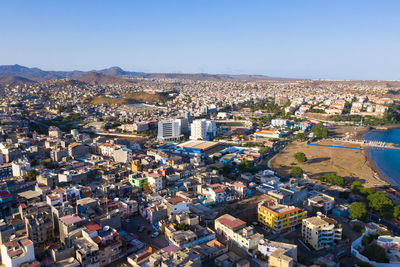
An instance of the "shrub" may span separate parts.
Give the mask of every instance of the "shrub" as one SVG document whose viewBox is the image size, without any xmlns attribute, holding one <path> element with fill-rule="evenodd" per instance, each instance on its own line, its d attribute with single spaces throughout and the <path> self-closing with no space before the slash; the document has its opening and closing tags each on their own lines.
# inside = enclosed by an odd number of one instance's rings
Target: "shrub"
<svg viewBox="0 0 400 267">
<path fill-rule="evenodd" d="M 304 173 L 303 169 L 302 169 L 299 167 L 294 167 L 290 170 L 290 174 L 295 177 L 301 177 L 303 174 Z"/>
<path fill-rule="evenodd" d="M 293 155 L 293 156 L 298 162 L 303 163 L 307 161 L 307 159 L 306 155 L 302 152 L 298 152 Z"/>
<path fill-rule="evenodd" d="M 349 212 L 350 216 L 348 216 L 352 219 L 356 219 L 363 220 L 366 218 L 367 212 L 366 206 L 363 203 L 359 202 L 353 202 L 349 207 Z"/>
</svg>

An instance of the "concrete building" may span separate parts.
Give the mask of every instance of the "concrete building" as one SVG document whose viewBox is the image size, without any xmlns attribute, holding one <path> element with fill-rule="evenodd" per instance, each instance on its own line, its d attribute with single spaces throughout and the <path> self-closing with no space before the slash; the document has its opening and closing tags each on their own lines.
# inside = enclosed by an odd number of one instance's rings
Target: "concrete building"
<svg viewBox="0 0 400 267">
<path fill-rule="evenodd" d="M 164 187 L 163 176 L 157 173 L 150 173 L 147 178 L 148 182 L 151 187 L 155 192 L 160 191 L 165 188 Z"/>
<path fill-rule="evenodd" d="M 259 130 L 254 133 L 255 138 L 278 138 L 282 137 L 284 133 L 282 131 L 276 130 Z"/>
<path fill-rule="evenodd" d="M 124 163 L 130 163 L 132 160 L 132 150 L 128 148 L 124 147 L 120 147 L 120 148 L 114 150 L 114 160 L 115 162 Z"/>
<path fill-rule="evenodd" d="M 166 198 L 167 212 L 169 216 L 173 214 L 181 213 L 182 212 L 189 211 L 189 208 L 187 203 L 184 198 L 178 196 L 174 196 L 167 199 Z"/>
<path fill-rule="evenodd" d="M 317 216 L 305 219 L 302 222 L 302 236 L 305 242 L 309 244 L 316 250 L 323 249 L 332 246 L 336 242 L 342 240 L 342 229 L 341 225 L 337 223 L 334 219 L 329 218 L 319 213 Z"/>
<path fill-rule="evenodd" d="M 268 266 L 281 267 L 293 267 L 297 261 L 297 245 L 279 242 L 267 240 L 268 239 L 264 239 L 259 242 L 258 246 L 258 250 L 261 255 L 268 257 Z"/>
<path fill-rule="evenodd" d="M 231 241 L 236 245 L 241 248 L 247 251 L 251 249 L 255 249 L 258 245 L 259 241 L 263 239 L 263 234 L 255 233 L 252 226 L 246 226 L 245 222 L 232 216 L 228 214 L 225 214 L 215 220 L 215 228 L 217 233 L 221 234 L 226 238 Z"/>
<path fill-rule="evenodd" d="M 174 141 L 180 140 L 183 137 L 182 132 L 182 123 L 183 123 L 182 119 L 172 119 L 168 120 L 165 120 L 158 122 L 158 140 L 163 142 Z"/>
<path fill-rule="evenodd" d="M 335 198 L 325 194 L 321 193 L 318 193 L 320 194 L 314 196 L 307 199 L 307 205 L 311 207 L 315 208 L 319 211 L 324 212 L 328 212 L 334 208 L 335 204 Z"/>
<path fill-rule="evenodd" d="M 30 214 L 25 216 L 25 220 L 26 230 L 29 238 L 34 244 L 35 249 L 43 249 L 47 245 L 54 241 L 54 231 L 53 227 L 52 214 L 49 212 L 41 212 L 36 214 Z"/>
<path fill-rule="evenodd" d="M 271 126 L 278 128 L 287 128 L 289 125 L 289 120 L 283 119 L 272 119 L 271 122 Z"/>
<path fill-rule="evenodd" d="M 35 255 L 33 243 L 32 241 L 26 238 L 21 239 L 16 239 L 8 242 L 1 245 L 1 258 L 3 266 L 9 267 L 22 266 L 22 264 L 29 263 L 35 261 Z"/>
<path fill-rule="evenodd" d="M 25 176 L 28 170 L 30 170 L 31 167 L 28 161 L 21 161 L 17 162 L 12 162 L 12 174 L 14 177 L 18 177 Z"/>
<path fill-rule="evenodd" d="M 59 228 L 60 240 L 62 244 L 67 244 L 66 239 L 68 239 L 71 232 L 77 229 L 81 226 L 82 219 L 79 216 L 75 215 L 65 215 L 67 216 L 60 217 L 59 220 Z"/>
<path fill-rule="evenodd" d="M 194 120 L 191 125 L 191 134 L 190 139 L 193 140 L 212 140 L 217 134 L 217 130 L 216 123 L 217 122 L 204 119 Z"/>
<path fill-rule="evenodd" d="M 266 226 L 270 228 L 275 232 L 279 232 L 287 230 L 293 230 L 297 224 L 301 224 L 302 220 L 307 217 L 307 211 L 304 211 L 294 206 L 290 206 L 279 204 L 272 204 L 268 202 L 260 202 L 258 205 L 258 221 Z"/>
</svg>

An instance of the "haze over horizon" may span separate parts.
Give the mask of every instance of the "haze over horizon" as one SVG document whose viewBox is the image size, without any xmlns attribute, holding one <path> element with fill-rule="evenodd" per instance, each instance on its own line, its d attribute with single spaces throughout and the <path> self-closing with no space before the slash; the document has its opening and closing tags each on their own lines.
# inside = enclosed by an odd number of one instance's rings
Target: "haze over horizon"
<svg viewBox="0 0 400 267">
<path fill-rule="evenodd" d="M 120 1 L 116 2 L 98 1 L 69 1 L 64 3 L 51 1 L 5 1 L 0 4 L 0 21 L 2 36 L 0 47 L 0 65 L 11 65 L 16 64 L 48 70 L 96 70 L 117 66 L 129 71 L 163 73 L 254 74 L 290 78 L 382 80 L 400 80 L 397 64 L 400 60 L 398 45 L 400 38 L 400 18 L 397 13 L 400 7 L 400 1 L 344 1 L 324 2 L 311 0 L 300 3 L 296 1 L 282 1 L 278 3 L 270 1 L 205 1 L 199 2 L 177 1 Z"/>
</svg>

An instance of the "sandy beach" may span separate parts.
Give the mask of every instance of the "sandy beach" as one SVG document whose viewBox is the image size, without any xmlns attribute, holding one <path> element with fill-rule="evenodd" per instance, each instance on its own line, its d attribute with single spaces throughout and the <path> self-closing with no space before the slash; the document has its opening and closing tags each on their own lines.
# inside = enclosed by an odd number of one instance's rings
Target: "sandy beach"
<svg viewBox="0 0 400 267">
<path fill-rule="evenodd" d="M 380 177 L 377 179 L 380 179 L 393 186 L 397 186 L 393 184 L 390 180 L 386 178 L 386 176 L 381 173 L 381 172 L 375 164 L 371 157 L 369 152 L 370 150 L 370 148 L 365 148 L 362 150 L 363 154 L 367 160 L 368 167 L 370 168 L 376 173 L 377 177 Z"/>
<path fill-rule="evenodd" d="M 311 146 L 304 142 L 295 141 L 287 146 L 284 150 L 271 159 L 270 165 L 279 175 L 287 177 L 290 176 L 290 169 L 295 166 L 301 167 L 310 178 L 316 178 L 327 173 L 334 173 L 346 178 L 347 185 L 350 186 L 353 181 L 357 180 L 369 187 L 373 187 L 387 185 L 387 179 L 380 174 L 370 158 L 367 150 L 363 149 L 359 150 L 341 148 L 321 147 Z M 317 144 L 343 146 L 360 148 L 359 145 L 322 140 Z M 298 163 L 292 156 L 297 152 L 304 152 L 308 160 L 306 163 Z"/>
</svg>

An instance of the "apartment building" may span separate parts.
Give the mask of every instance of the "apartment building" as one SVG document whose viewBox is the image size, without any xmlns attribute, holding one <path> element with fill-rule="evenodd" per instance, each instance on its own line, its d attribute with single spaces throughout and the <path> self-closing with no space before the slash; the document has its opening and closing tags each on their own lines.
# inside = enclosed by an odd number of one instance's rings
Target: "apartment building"
<svg viewBox="0 0 400 267">
<path fill-rule="evenodd" d="M 216 136 L 217 132 L 216 122 L 214 121 L 204 119 L 200 119 L 198 120 L 194 120 L 191 125 L 191 134 L 190 139 L 193 140 L 211 140 Z"/>
<path fill-rule="evenodd" d="M 275 232 L 279 232 L 287 230 L 294 230 L 295 226 L 301 224 L 301 221 L 307 217 L 307 211 L 304 211 L 299 208 L 294 206 L 290 206 L 279 204 L 271 204 L 271 202 L 260 202 L 258 205 L 258 221 L 266 226 L 270 228 Z"/>
<path fill-rule="evenodd" d="M 225 214 L 215 220 L 215 228 L 217 232 L 222 235 L 229 240 L 231 240 L 234 244 L 243 249 L 247 251 L 256 248 L 259 242 L 259 241 L 263 239 L 263 234 L 255 233 L 252 226 L 246 226 L 245 222 L 228 214 Z"/>
<path fill-rule="evenodd" d="M 335 202 L 335 198 L 325 194 L 321 193 L 307 199 L 307 205 L 311 207 L 316 208 L 317 210 L 325 213 L 328 212 L 334 208 Z"/>
<path fill-rule="evenodd" d="M 114 150 L 114 160 L 115 162 L 124 163 L 130 163 L 132 160 L 132 150 L 128 148 L 124 147 L 119 147 Z"/>
<path fill-rule="evenodd" d="M 51 212 L 42 212 L 35 214 L 30 214 L 25 217 L 25 224 L 27 233 L 30 240 L 34 243 L 35 249 L 42 249 L 51 242 L 54 241 L 54 232 L 53 225 L 52 216 Z"/>
<path fill-rule="evenodd" d="M 23 239 L 18 239 L 10 241 L 1 245 L 1 258 L 3 266 L 10 267 L 18 266 L 35 261 L 35 255 L 33 243 L 32 241 L 26 238 L 21 238 Z"/>
<path fill-rule="evenodd" d="M 342 240 L 342 229 L 341 225 L 337 223 L 334 219 L 326 217 L 319 212 L 317 216 L 308 218 L 303 220 L 302 225 L 302 236 L 305 242 L 311 245 L 315 250 L 320 250 L 332 246 L 336 242 Z"/>
<path fill-rule="evenodd" d="M 180 140 L 183 137 L 182 132 L 183 119 L 171 119 L 169 120 L 164 120 L 159 122 L 158 125 L 158 140 L 163 142 L 174 141 Z"/>
<path fill-rule="evenodd" d="M 79 216 L 75 215 L 65 215 L 67 216 L 60 217 L 59 220 L 59 226 L 60 240 L 62 244 L 67 244 L 66 239 L 68 239 L 71 232 L 77 229 L 81 226 L 82 219 Z"/>
<path fill-rule="evenodd" d="M 163 176 L 157 173 L 150 173 L 147 178 L 148 181 L 151 187 L 155 192 L 160 191 L 165 188 L 164 187 Z"/>
<path fill-rule="evenodd" d="M 268 257 L 269 263 L 268 261 L 268 266 L 283 267 L 292 267 L 296 265 L 297 259 L 297 245 L 279 242 L 264 239 L 259 242 L 258 246 L 258 250 L 261 255 Z"/>
</svg>

